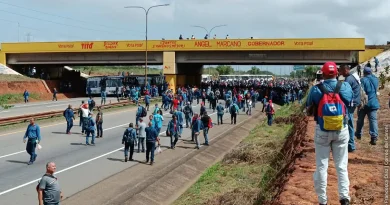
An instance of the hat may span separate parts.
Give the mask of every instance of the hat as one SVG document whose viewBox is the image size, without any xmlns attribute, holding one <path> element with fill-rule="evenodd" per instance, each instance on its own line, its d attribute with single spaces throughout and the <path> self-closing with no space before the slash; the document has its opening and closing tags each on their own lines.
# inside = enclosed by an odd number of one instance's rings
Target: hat
<svg viewBox="0 0 390 205">
<path fill-rule="evenodd" d="M 370 67 L 365 67 L 363 71 L 364 73 L 371 74 L 372 71 Z"/>
<path fill-rule="evenodd" d="M 337 65 L 333 62 L 326 62 L 323 66 L 321 70 L 322 71 L 324 75 L 331 76 L 336 76 L 337 74 Z"/>
</svg>

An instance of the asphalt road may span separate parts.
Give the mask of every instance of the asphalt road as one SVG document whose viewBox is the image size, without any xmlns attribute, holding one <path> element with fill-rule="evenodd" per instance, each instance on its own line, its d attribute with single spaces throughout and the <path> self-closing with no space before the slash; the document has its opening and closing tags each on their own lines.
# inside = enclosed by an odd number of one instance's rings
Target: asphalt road
<svg viewBox="0 0 390 205">
<path fill-rule="evenodd" d="M 38 156 L 36 162 L 32 165 L 26 165 L 29 160 L 29 156 L 25 151 L 25 145 L 22 140 L 25 130 L 21 130 L 10 133 L 0 133 L 0 204 L 5 205 L 16 205 L 37 204 L 37 194 L 35 188 L 38 181 L 45 172 L 45 166 L 47 162 L 52 161 L 56 163 L 57 167 L 57 176 L 65 196 L 70 196 L 106 178 L 137 164 L 138 162 L 131 162 L 123 163 L 124 156 L 121 141 L 123 133 L 128 124 L 135 121 L 135 108 L 123 110 L 117 112 L 107 113 L 104 117 L 104 138 L 100 139 L 96 139 L 96 146 L 85 146 L 85 137 L 80 134 L 81 130 L 76 119 L 75 126 L 72 130 L 72 135 L 65 135 L 66 123 L 60 123 L 41 127 L 42 139 L 41 144 L 43 148 L 37 151 Z M 164 115 L 164 125 L 160 134 L 161 142 L 163 148 L 170 145 L 170 138 L 165 136 L 166 127 L 172 116 L 168 113 Z M 135 154 L 134 160 L 145 161 L 145 153 Z M 190 129 L 184 129 L 183 134 L 183 139 L 190 138 Z M 216 113 L 212 113 L 212 110 L 208 110 L 209 114 L 212 118 L 213 122 L 217 122 L 216 117 Z M 225 124 L 230 122 L 230 115 L 224 114 Z M 193 108 L 195 112 L 199 112 L 199 105 Z M 204 141 L 203 137 L 199 137 L 202 143 Z"/>
<path fill-rule="evenodd" d="M 0 110 L 0 118 L 5 118 L 24 115 L 33 114 L 52 111 L 65 110 L 68 106 L 70 103 L 74 108 L 80 106 L 82 100 L 88 101 L 88 97 L 83 97 L 81 98 L 73 98 L 64 100 L 54 101 L 45 101 L 30 103 L 15 104 L 12 108 L 4 110 Z M 111 101 L 113 103 L 117 102 L 116 98 L 108 97 L 106 100 L 106 104 L 107 104 Z M 96 105 L 100 105 L 100 97 L 93 98 L 95 99 Z"/>
</svg>

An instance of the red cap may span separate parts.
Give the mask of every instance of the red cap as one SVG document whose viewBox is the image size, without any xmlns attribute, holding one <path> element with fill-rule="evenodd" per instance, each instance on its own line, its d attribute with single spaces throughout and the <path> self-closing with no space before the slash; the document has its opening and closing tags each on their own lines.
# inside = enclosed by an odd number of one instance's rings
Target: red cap
<svg viewBox="0 0 390 205">
<path fill-rule="evenodd" d="M 324 75 L 331 76 L 336 76 L 338 72 L 337 70 L 337 66 L 336 63 L 332 62 L 326 62 L 323 66 L 321 70 Z"/>
</svg>

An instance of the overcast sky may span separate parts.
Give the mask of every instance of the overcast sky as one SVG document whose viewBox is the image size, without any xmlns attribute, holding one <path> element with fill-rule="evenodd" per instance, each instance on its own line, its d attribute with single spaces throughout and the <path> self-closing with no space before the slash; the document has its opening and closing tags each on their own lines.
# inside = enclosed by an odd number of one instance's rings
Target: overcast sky
<svg viewBox="0 0 390 205">
<path fill-rule="evenodd" d="M 148 7 L 152 5 L 170 3 L 168 7 L 153 8 L 149 14 L 149 39 L 177 39 L 181 33 L 185 37 L 189 37 L 193 34 L 198 38 L 204 38 L 205 30 L 190 26 L 195 25 L 203 26 L 209 29 L 216 25 L 226 24 L 226 27 L 217 28 L 211 33 L 223 38 L 229 33 L 230 38 L 303 38 L 322 37 L 326 38 L 337 37 L 366 37 L 366 44 L 384 44 L 390 40 L 390 0 L 251 0 L 0 0 L 0 24 L 2 32 L 0 32 L 0 42 L 18 42 L 18 22 L 20 26 L 19 41 L 26 41 L 27 34 L 31 34 L 30 41 L 62 41 L 85 40 L 121 40 L 144 39 L 145 15 L 142 9 L 125 9 L 124 6 L 141 6 Z"/>
</svg>

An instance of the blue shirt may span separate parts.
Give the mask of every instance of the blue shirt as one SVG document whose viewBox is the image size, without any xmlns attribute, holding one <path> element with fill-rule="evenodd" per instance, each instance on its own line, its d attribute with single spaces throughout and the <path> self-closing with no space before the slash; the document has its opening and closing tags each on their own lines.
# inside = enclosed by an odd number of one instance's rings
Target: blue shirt
<svg viewBox="0 0 390 205">
<path fill-rule="evenodd" d="M 341 99 L 345 105 L 346 106 L 350 104 L 352 100 L 353 95 L 351 86 L 347 82 L 343 82 L 340 88 L 340 90 L 339 94 Z M 319 86 L 313 86 L 311 89 L 307 99 L 306 106 L 308 107 L 314 104 L 314 105 L 318 106 L 323 94 L 318 87 Z M 323 84 L 326 89 L 330 92 L 333 92 L 336 87 L 337 81 L 336 79 L 326 79 L 328 80 L 324 80 Z"/>
<path fill-rule="evenodd" d="M 180 125 L 176 120 L 176 132 L 174 128 L 175 127 L 175 123 L 174 120 L 171 120 L 168 124 L 167 130 L 169 131 L 172 136 L 173 136 L 180 133 Z"/>
<path fill-rule="evenodd" d="M 160 133 L 157 133 L 156 129 L 152 127 L 148 127 L 145 129 L 146 135 L 146 141 L 149 142 L 155 142 L 159 134 Z"/>
<path fill-rule="evenodd" d="M 182 125 L 183 121 L 183 113 L 180 111 L 176 111 L 175 114 L 177 118 L 178 123 L 181 125 Z"/>
<path fill-rule="evenodd" d="M 193 133 L 200 132 L 201 129 L 202 131 L 202 124 L 203 124 L 200 119 L 196 119 L 193 123 L 192 127 L 192 131 Z"/>
<path fill-rule="evenodd" d="M 148 95 L 147 94 L 144 98 L 146 104 L 150 104 L 150 99 L 152 98 Z"/>
<path fill-rule="evenodd" d="M 68 108 L 68 109 L 65 110 L 64 115 L 64 116 L 66 119 L 68 121 L 72 119 L 73 119 L 74 115 L 74 114 L 73 110 Z"/>
<path fill-rule="evenodd" d="M 28 138 L 31 139 L 37 138 L 38 141 L 41 141 L 40 128 L 39 126 L 35 124 L 33 125 L 29 124 L 31 125 L 28 125 L 25 135 L 23 138 L 24 139 Z"/>
<path fill-rule="evenodd" d="M 164 117 L 159 114 L 155 114 L 153 120 L 155 124 L 155 127 L 160 128 L 162 127 L 163 118 Z"/>
<path fill-rule="evenodd" d="M 357 106 L 361 104 L 361 96 L 360 92 L 361 88 L 360 84 L 353 75 L 350 75 L 345 78 L 345 82 L 348 82 L 350 85 L 352 89 L 353 93 L 353 98 L 352 103 L 353 101 L 353 106 Z M 346 105 L 349 106 L 351 105 Z"/>
<path fill-rule="evenodd" d="M 223 115 L 224 113 L 224 107 L 220 104 L 218 104 L 216 108 L 217 112 L 219 115 Z"/>
<path fill-rule="evenodd" d="M 364 90 L 368 97 L 368 102 L 366 106 L 370 109 L 379 109 L 380 107 L 380 105 L 377 96 L 377 91 L 379 83 L 378 78 L 373 75 L 367 75 L 361 79 L 362 86 Z"/>
<path fill-rule="evenodd" d="M 142 113 L 142 106 L 138 106 L 136 116 L 140 117 Z"/>
<path fill-rule="evenodd" d="M 27 97 L 29 97 L 29 92 L 25 91 L 27 92 L 24 92 L 23 96 L 26 98 Z"/>
<path fill-rule="evenodd" d="M 122 143 L 126 142 L 130 142 L 131 140 L 135 141 L 136 139 L 136 130 L 133 128 L 127 128 L 124 133 L 123 135 L 122 142 Z"/>
</svg>

